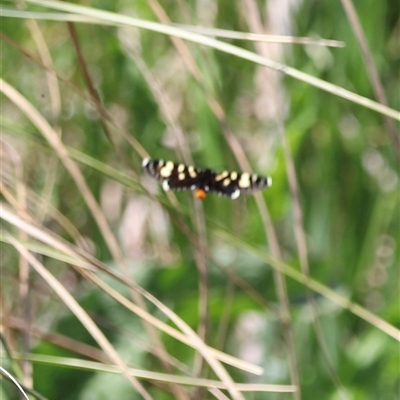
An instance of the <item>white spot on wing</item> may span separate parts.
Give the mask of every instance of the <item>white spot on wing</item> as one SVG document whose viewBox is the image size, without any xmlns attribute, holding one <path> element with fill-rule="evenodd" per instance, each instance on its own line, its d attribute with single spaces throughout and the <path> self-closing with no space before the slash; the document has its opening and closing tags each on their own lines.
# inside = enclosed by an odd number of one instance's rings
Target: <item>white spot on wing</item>
<svg viewBox="0 0 400 400">
<path fill-rule="evenodd" d="M 231 199 L 237 199 L 240 195 L 240 191 L 241 190 L 237 189 L 231 194 L 230 198 L 231 196 Z"/>
<path fill-rule="evenodd" d="M 162 186 L 165 191 L 168 191 L 170 188 L 168 181 L 169 180 L 165 180 L 162 182 Z"/>
<path fill-rule="evenodd" d="M 142 162 L 142 167 L 144 168 L 149 164 L 150 160 L 149 158 L 144 158 Z"/>
</svg>

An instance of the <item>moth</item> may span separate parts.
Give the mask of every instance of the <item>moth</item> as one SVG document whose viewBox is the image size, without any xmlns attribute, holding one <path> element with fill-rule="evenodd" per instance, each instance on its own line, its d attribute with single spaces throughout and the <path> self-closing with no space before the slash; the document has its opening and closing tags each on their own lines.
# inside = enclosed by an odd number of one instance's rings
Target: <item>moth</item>
<svg viewBox="0 0 400 400">
<path fill-rule="evenodd" d="M 235 171 L 229 172 L 230 171 L 217 172 L 209 168 L 202 169 L 180 163 L 175 163 L 171 161 L 158 160 L 145 158 L 142 163 L 144 170 L 151 176 L 161 182 L 162 186 L 165 191 L 171 190 L 191 190 L 195 191 L 195 197 L 199 199 L 204 199 L 209 191 L 219 196 L 225 196 L 233 199 L 237 199 L 241 193 L 250 193 L 267 188 L 272 185 L 272 177 L 263 177 L 258 175 L 245 172 L 240 173 Z"/>
</svg>

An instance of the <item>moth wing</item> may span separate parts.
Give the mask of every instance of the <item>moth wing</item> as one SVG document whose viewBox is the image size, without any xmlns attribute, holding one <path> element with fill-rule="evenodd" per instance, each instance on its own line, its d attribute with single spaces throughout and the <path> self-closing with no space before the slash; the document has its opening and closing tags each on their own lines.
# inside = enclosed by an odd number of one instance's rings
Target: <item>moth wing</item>
<svg viewBox="0 0 400 400">
<path fill-rule="evenodd" d="M 190 189 L 195 190 L 198 186 L 198 182 L 200 170 L 195 168 L 192 166 L 187 166 L 183 164 L 177 164 L 170 161 L 145 159 L 142 164 L 144 169 L 153 177 L 162 183 L 164 190 L 183 190 Z"/>
</svg>

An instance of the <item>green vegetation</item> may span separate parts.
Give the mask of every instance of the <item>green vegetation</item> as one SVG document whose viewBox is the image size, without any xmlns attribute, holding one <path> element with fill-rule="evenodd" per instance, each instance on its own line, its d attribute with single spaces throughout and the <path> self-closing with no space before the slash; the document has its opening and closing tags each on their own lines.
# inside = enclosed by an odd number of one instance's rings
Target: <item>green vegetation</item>
<svg viewBox="0 0 400 400">
<path fill-rule="evenodd" d="M 2 297 L 2 368 L 20 382 L 33 399 L 252 399 L 397 399 L 400 391 L 399 146 L 400 97 L 400 3 L 365 0 L 351 13 L 348 2 L 305 2 L 292 7 L 283 2 L 130 2 L 89 2 L 91 8 L 66 2 L 31 0 L 24 3 L 2 3 L 2 111 L 2 229 L 0 290 Z M 141 163 L 144 156 L 217 169 L 253 172 L 273 179 L 272 188 L 233 201 L 210 194 L 203 201 L 197 200 L 190 191 L 164 193 L 159 183 L 143 173 Z M 287 36 L 289 43 L 269 42 L 235 36 L 239 32 Z M 9 379 L 0 386 L 0 399 L 20 399 L 20 392 Z M 228 37 L 207 36 L 206 26 L 224 29 Z M 202 31 L 191 31 L 188 27 L 204 27 Z M 358 18 L 362 31 L 356 35 Z"/>
</svg>

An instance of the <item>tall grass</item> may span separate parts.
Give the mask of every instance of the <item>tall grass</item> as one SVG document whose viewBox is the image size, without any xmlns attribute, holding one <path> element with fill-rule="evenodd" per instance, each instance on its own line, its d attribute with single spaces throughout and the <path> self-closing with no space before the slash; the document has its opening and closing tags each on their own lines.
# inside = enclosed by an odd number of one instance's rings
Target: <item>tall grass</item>
<svg viewBox="0 0 400 400">
<path fill-rule="evenodd" d="M 0 392 L 5 398 L 16 399 L 21 389 L 35 398 L 60 398 L 231 399 L 395 398 L 398 390 L 399 292 L 399 204 L 398 179 L 400 102 L 399 95 L 397 23 L 388 10 L 389 2 L 365 1 L 361 10 L 351 4 L 271 2 L 263 6 L 252 1 L 195 3 L 120 2 L 86 7 L 66 2 L 31 0 L 24 3 L 10 3 L 2 7 L 2 268 L 1 272 L 3 368 L 23 385 L 19 391 L 10 380 Z M 150 156 L 221 170 L 240 170 L 273 176 L 272 188 L 234 201 L 209 195 L 202 203 L 189 192 L 165 192 L 141 170 L 141 159 Z"/>
</svg>

